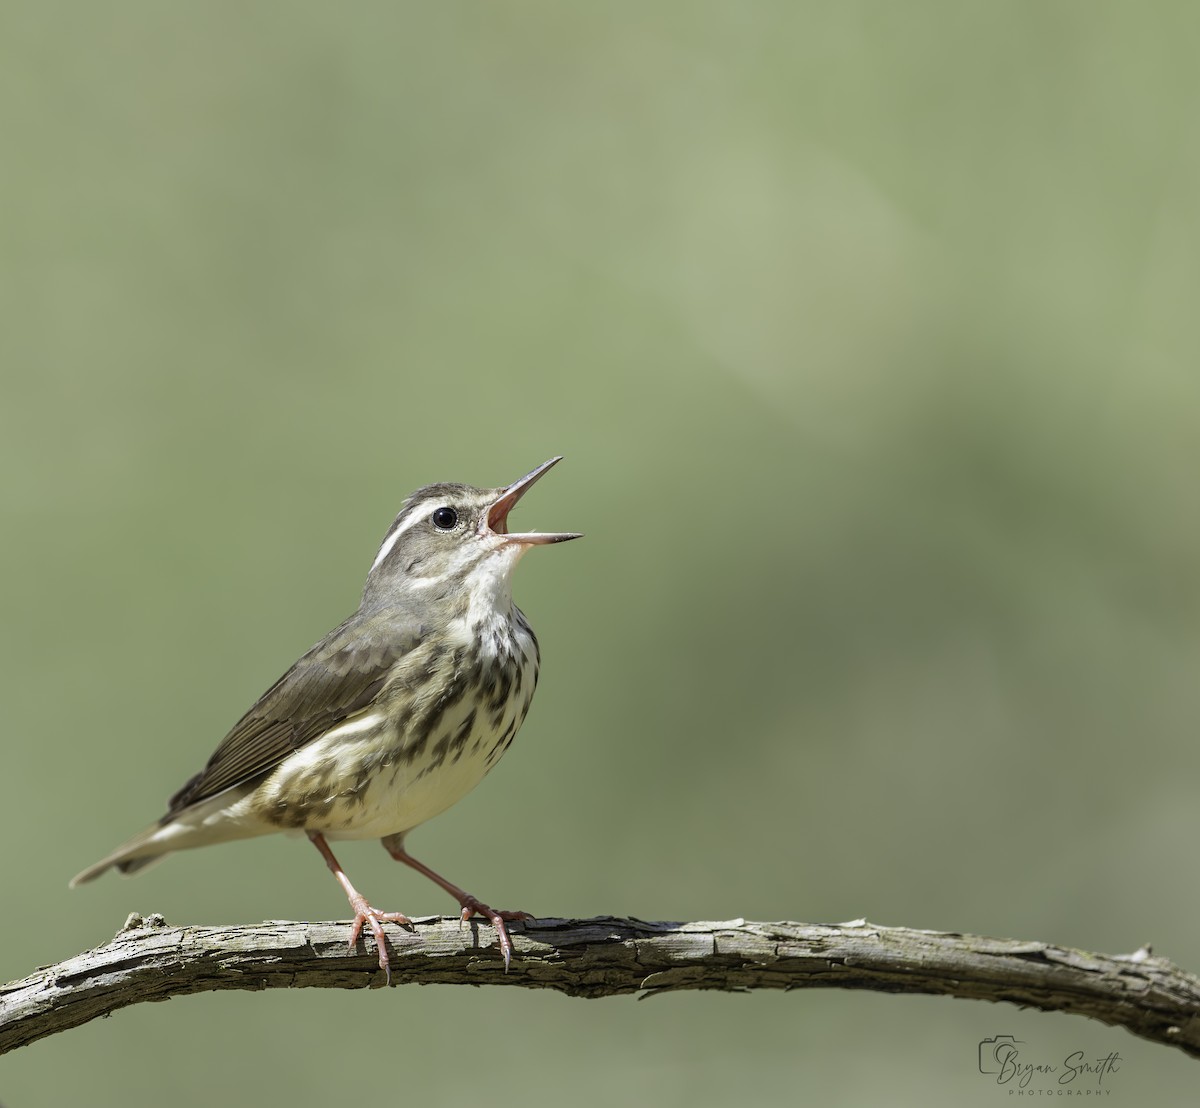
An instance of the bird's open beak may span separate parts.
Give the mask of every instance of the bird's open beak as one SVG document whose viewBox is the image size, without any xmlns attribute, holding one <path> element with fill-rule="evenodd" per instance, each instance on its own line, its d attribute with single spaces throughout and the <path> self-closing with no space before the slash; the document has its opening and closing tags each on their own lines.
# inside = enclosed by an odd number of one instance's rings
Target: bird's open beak
<svg viewBox="0 0 1200 1108">
<path fill-rule="evenodd" d="M 581 537 L 579 533 L 509 533 L 507 526 L 508 514 L 528 489 L 546 472 L 561 460 L 561 456 L 550 459 L 503 490 L 498 498 L 487 511 L 483 526 L 495 534 L 504 536 L 511 542 L 527 545 L 540 545 L 562 542 Z"/>
</svg>

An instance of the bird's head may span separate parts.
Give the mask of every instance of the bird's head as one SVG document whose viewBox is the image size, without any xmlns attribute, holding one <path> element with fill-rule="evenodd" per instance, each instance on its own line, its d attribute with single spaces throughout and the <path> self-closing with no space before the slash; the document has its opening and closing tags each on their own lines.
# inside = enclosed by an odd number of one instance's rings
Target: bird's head
<svg viewBox="0 0 1200 1108">
<path fill-rule="evenodd" d="M 383 539 L 367 578 L 363 599 L 394 596 L 398 591 L 416 600 L 418 592 L 433 603 L 480 592 L 498 602 L 510 597 L 511 575 L 520 556 L 532 546 L 558 543 L 581 537 L 578 533 L 510 532 L 507 517 L 526 491 L 562 457 L 554 457 L 508 486 L 486 490 L 454 482 L 425 486 L 409 496 Z"/>
</svg>

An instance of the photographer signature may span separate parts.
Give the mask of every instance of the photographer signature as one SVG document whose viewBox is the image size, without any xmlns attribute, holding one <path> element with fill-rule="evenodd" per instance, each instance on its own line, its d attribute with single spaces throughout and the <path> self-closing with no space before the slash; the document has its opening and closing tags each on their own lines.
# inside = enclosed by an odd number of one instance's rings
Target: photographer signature
<svg viewBox="0 0 1200 1108">
<path fill-rule="evenodd" d="M 1058 1064 L 1039 1062 L 1025 1062 L 1021 1060 L 1019 1048 L 1020 1041 L 1009 1035 L 998 1035 L 979 1043 L 979 1069 L 982 1074 L 995 1075 L 996 1084 L 1015 1084 L 1021 1089 L 1027 1088 L 1035 1075 L 1054 1077 L 1058 1085 L 1068 1085 L 1079 1079 L 1095 1078 L 1097 1086 L 1103 1085 L 1104 1078 L 1119 1071 L 1122 1059 L 1119 1053 L 1114 1051 L 1103 1057 L 1087 1060 L 1083 1051 L 1075 1051 Z"/>
</svg>

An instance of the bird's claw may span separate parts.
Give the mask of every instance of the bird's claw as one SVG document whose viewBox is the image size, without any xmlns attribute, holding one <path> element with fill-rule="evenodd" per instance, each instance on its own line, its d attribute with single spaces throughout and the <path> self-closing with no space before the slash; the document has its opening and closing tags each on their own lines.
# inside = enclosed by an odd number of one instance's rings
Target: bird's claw
<svg viewBox="0 0 1200 1108">
<path fill-rule="evenodd" d="M 461 901 L 460 927 L 475 915 L 486 917 L 494 926 L 505 964 L 505 972 L 508 972 L 513 953 L 513 947 L 505 923 L 510 922 L 533 920 L 535 916 L 523 911 L 512 911 L 496 910 L 472 897 L 467 897 Z"/>
<path fill-rule="evenodd" d="M 390 963 L 385 935 L 382 922 L 396 922 L 410 931 L 415 931 L 415 927 L 408 917 L 398 912 L 382 912 L 370 906 L 364 898 L 360 897 L 351 903 L 355 911 L 348 944 L 349 950 L 354 953 L 365 923 L 369 925 L 377 946 L 380 969 L 385 973 L 386 983 L 391 985 Z"/>
</svg>

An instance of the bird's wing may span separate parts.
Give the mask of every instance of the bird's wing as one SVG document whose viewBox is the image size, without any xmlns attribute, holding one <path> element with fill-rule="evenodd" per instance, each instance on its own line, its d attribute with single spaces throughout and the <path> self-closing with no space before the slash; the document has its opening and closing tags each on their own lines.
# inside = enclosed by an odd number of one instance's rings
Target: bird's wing
<svg viewBox="0 0 1200 1108">
<path fill-rule="evenodd" d="M 244 715 L 218 746 L 205 767 L 169 799 L 165 823 L 182 810 L 274 768 L 289 755 L 351 715 L 367 707 L 378 694 L 395 662 L 419 642 L 419 631 L 397 634 L 393 628 L 384 642 L 363 633 L 361 614 L 356 613 L 297 661 Z"/>
</svg>

